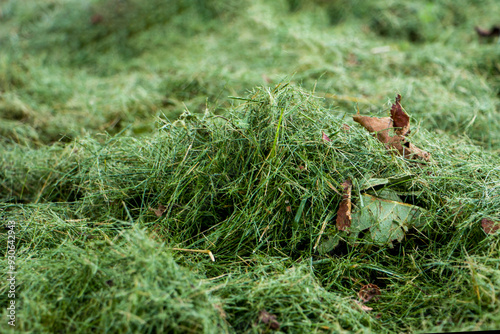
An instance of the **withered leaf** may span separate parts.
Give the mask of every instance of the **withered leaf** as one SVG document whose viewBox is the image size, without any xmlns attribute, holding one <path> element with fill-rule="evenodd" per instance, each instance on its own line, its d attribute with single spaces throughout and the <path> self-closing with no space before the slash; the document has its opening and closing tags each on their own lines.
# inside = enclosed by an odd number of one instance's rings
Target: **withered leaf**
<svg viewBox="0 0 500 334">
<path fill-rule="evenodd" d="M 92 14 L 91 20 L 91 24 L 94 25 L 101 24 L 99 23 L 103 22 L 104 18 L 101 14 L 94 14 L 93 16 Z"/>
<path fill-rule="evenodd" d="M 406 140 L 405 136 L 409 131 L 409 117 L 403 110 L 400 104 L 401 97 L 399 94 L 391 109 L 391 118 L 387 117 L 378 118 L 378 117 L 363 116 L 358 114 L 353 116 L 353 120 L 366 128 L 369 132 L 376 133 L 377 139 L 385 145 L 388 150 L 395 149 L 400 155 L 410 159 L 416 158 L 427 161 L 430 161 L 430 154 L 420 149 Z M 389 136 L 389 130 L 394 129 L 396 133 L 394 136 Z"/>
<path fill-rule="evenodd" d="M 279 330 L 280 326 L 280 324 L 277 320 L 277 319 L 276 315 L 270 313 L 264 310 L 261 310 L 259 313 L 259 322 L 261 322 L 268 325 L 271 329 L 275 330 Z"/>
<path fill-rule="evenodd" d="M 354 121 L 360 124 L 364 127 L 370 132 L 378 132 L 388 130 L 393 127 L 393 122 L 391 118 L 387 117 L 382 117 L 382 118 L 366 116 L 357 114 L 352 117 Z"/>
<path fill-rule="evenodd" d="M 475 29 L 477 33 L 480 37 L 493 37 L 500 36 L 500 26 L 491 26 L 493 27 L 489 30 L 483 29 L 479 27 L 475 27 Z"/>
<path fill-rule="evenodd" d="M 492 220 L 487 218 L 483 218 L 481 221 L 482 229 L 483 227 L 484 232 L 488 234 L 492 234 L 499 230 L 500 228 L 500 222 L 496 222 Z"/>
<path fill-rule="evenodd" d="M 222 318 L 225 319 L 227 318 L 227 315 L 223 308 L 221 304 L 214 304 L 214 307 Z"/>
<path fill-rule="evenodd" d="M 420 149 L 406 140 L 403 136 L 395 135 L 389 139 L 388 145 L 385 146 L 389 149 L 396 149 L 399 153 L 401 155 L 408 159 L 413 159 L 418 158 L 426 161 L 430 161 L 430 154 L 425 151 Z"/>
<path fill-rule="evenodd" d="M 355 301 L 355 302 L 362 310 L 367 312 L 373 310 L 373 308 L 367 306 L 360 302 L 356 300 Z"/>
<path fill-rule="evenodd" d="M 352 181 L 348 179 L 341 184 L 343 188 L 343 192 L 342 196 L 343 198 L 338 209 L 337 214 L 336 225 L 338 230 L 342 231 L 346 231 L 351 225 L 351 197 Z"/>
<path fill-rule="evenodd" d="M 154 212 L 157 217 L 161 217 L 166 210 L 167 209 L 164 205 L 160 204 L 159 203 L 158 209 L 149 208 L 149 210 L 154 211 Z"/>
<path fill-rule="evenodd" d="M 322 139 L 326 141 L 331 142 L 331 140 L 323 131 L 322 133 Z"/>
<path fill-rule="evenodd" d="M 408 114 L 403 110 L 400 103 L 401 99 L 401 95 L 399 93 L 396 97 L 395 102 L 392 106 L 390 111 L 391 115 L 394 125 L 392 125 L 396 128 L 396 133 L 401 136 L 405 136 L 409 132 L 410 124 L 410 118 Z"/>
<path fill-rule="evenodd" d="M 364 127 L 370 132 L 375 132 L 379 141 L 383 143 L 387 143 L 390 141 L 389 130 L 392 128 L 393 122 L 389 117 L 384 117 L 382 118 L 366 116 L 358 115 L 353 116 L 353 120 L 360 124 Z"/>
<path fill-rule="evenodd" d="M 380 289 L 377 285 L 373 284 L 367 284 L 362 287 L 358 293 L 358 296 L 362 302 L 366 303 L 367 302 L 374 298 L 376 299 L 374 300 L 378 299 L 378 296 L 381 295 Z"/>
</svg>

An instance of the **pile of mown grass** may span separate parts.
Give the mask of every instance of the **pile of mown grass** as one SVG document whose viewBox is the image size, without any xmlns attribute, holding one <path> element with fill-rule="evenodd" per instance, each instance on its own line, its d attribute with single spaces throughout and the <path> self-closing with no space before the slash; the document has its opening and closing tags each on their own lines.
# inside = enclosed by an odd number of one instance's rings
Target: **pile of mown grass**
<svg viewBox="0 0 500 334">
<path fill-rule="evenodd" d="M 500 189 L 499 157 L 464 141 L 459 142 L 418 127 L 412 129 L 411 142 L 433 155 L 430 163 L 407 160 L 390 152 L 340 109 L 326 109 L 315 95 L 285 82 L 273 88 L 257 88 L 221 117 L 208 110 L 202 115 L 186 113 L 175 122 L 159 119 L 159 130 L 150 139 L 121 136 L 81 139 L 70 144 L 35 150 L 24 148 L 2 149 L 2 199 L 5 217 L 17 221 L 19 281 L 19 327 L 27 331 L 84 330 L 208 332 L 270 332 L 278 327 L 284 332 L 375 331 L 442 331 L 456 329 L 485 329 L 498 328 L 500 303 L 499 234 L 487 235 L 480 226 L 482 217 L 499 221 Z M 381 179 L 405 175 L 408 181 L 388 186 L 404 196 L 404 202 L 422 207 L 430 213 L 426 226 L 409 231 L 402 242 L 394 245 L 358 245 L 342 241 L 339 246 L 322 255 L 313 248 L 317 239 L 336 234 L 335 215 L 341 200 L 342 181 L 353 180 L 353 202 L 355 211 L 365 182 L 374 178 Z M 374 283 L 381 288 L 381 298 L 366 305 L 374 309 L 366 312 L 356 301 L 361 286 Z M 215 255 L 215 263 L 205 254 L 179 250 L 209 250 Z M 1 290 L 0 301 L 6 303 L 6 294 Z M 189 274 L 178 265 L 191 269 Z"/>
</svg>

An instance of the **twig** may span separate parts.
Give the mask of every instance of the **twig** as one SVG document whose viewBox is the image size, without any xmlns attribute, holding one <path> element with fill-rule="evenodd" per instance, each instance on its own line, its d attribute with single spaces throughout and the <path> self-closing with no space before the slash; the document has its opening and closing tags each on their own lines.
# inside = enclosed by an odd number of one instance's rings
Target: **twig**
<svg viewBox="0 0 500 334">
<path fill-rule="evenodd" d="M 172 250 L 181 251 L 191 252 L 202 253 L 208 254 L 213 262 L 215 262 L 215 258 L 213 254 L 210 250 L 197 250 L 189 249 L 175 248 L 171 248 Z"/>
</svg>

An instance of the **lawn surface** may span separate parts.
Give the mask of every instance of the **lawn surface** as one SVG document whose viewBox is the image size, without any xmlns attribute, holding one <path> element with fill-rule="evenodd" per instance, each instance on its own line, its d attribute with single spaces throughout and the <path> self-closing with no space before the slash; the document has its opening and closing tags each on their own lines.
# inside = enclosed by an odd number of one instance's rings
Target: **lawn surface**
<svg viewBox="0 0 500 334">
<path fill-rule="evenodd" d="M 39 333 L 267 333 L 406 332 L 417 333 L 499 329 L 500 321 L 500 37 L 479 37 L 474 27 L 488 30 L 498 23 L 499 1 L 422 1 L 362 0 L 355 1 L 105 0 L 0 0 L 0 168 L 1 266 L 7 280 L 15 269 L 15 283 L 0 286 L 0 332 Z M 430 154 L 430 159 L 398 155 L 352 119 L 357 114 L 387 118 L 398 93 L 402 96 L 401 105 L 411 119 L 407 142 Z M 348 230 L 338 225 L 349 198 Z M 15 327 L 8 324 L 11 301 L 15 300 Z"/>
</svg>

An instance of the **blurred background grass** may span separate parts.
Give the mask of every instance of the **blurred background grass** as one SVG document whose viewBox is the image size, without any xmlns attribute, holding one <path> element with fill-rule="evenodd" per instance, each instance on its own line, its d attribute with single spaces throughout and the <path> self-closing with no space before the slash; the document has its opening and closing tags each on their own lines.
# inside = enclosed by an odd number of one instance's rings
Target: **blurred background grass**
<svg viewBox="0 0 500 334">
<path fill-rule="evenodd" d="M 126 132 L 133 134 L 149 133 L 157 116 L 163 114 L 173 119 L 186 108 L 198 113 L 207 107 L 223 109 L 231 104 L 229 95 L 242 95 L 253 86 L 274 84 L 291 75 L 294 81 L 327 97 L 326 102 L 340 101 L 347 112 L 354 112 L 357 108 L 376 113 L 386 111 L 388 99 L 401 92 L 411 114 L 426 128 L 468 137 L 489 150 L 499 150 L 499 49 L 498 42 L 479 40 L 473 26 L 489 27 L 497 21 L 499 6 L 495 0 L 469 1 L 299 1 L 227 1 L 163 0 L 139 1 L 130 0 L 84 1 L 61 0 L 57 1 L 3 1 L 1 9 L 0 101 L 1 133 L 4 140 L 45 144 L 86 134 L 105 131 L 115 133 L 130 125 Z"/>
</svg>

